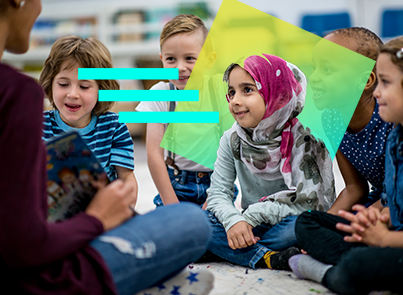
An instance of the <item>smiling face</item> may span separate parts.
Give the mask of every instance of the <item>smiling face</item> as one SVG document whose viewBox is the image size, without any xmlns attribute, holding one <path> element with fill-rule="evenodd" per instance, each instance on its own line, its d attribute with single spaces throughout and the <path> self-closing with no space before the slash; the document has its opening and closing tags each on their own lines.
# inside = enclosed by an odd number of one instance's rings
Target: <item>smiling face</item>
<svg viewBox="0 0 403 295">
<path fill-rule="evenodd" d="M 378 84 L 374 92 L 374 96 L 377 98 L 379 106 L 379 114 L 384 121 L 403 124 L 403 84 L 403 72 L 392 62 L 389 54 L 385 53 L 381 53 L 377 60 L 376 68 L 377 70 Z"/>
<path fill-rule="evenodd" d="M 330 43 L 327 41 L 330 41 L 353 51 L 356 51 L 356 43 L 352 38 L 348 38 L 333 34 L 327 36 L 316 45 L 313 52 L 312 60 L 313 72 L 309 79 L 309 85 L 312 90 L 312 96 L 317 109 L 322 110 L 325 108 L 334 108 L 338 109 L 340 106 L 340 101 L 344 101 L 348 97 L 352 97 L 351 88 L 347 87 L 343 87 L 343 85 L 353 85 L 354 81 L 357 80 L 357 73 L 351 70 L 346 70 L 344 65 L 346 64 L 345 57 L 346 56 L 341 49 Z"/>
<path fill-rule="evenodd" d="M 91 120 L 92 111 L 94 108 L 98 100 L 98 85 L 95 80 L 78 80 L 78 72 L 79 64 L 73 61 L 69 60 L 62 63 L 61 67 L 61 71 L 57 74 L 53 80 L 52 85 L 53 100 L 56 107 L 59 111 L 62 120 L 68 125 L 75 128 L 82 128 L 88 125 Z"/>
<path fill-rule="evenodd" d="M 229 109 L 235 120 L 244 128 L 254 128 L 259 124 L 265 114 L 266 108 L 265 102 L 263 98 L 260 94 L 252 77 L 247 71 L 237 65 L 231 72 L 229 76 L 228 89 Z"/>
<path fill-rule="evenodd" d="M 169 80 L 179 89 L 183 91 L 191 74 L 203 45 L 204 40 L 202 31 L 200 30 L 190 34 L 178 33 L 168 38 L 162 45 L 160 57 L 164 68 L 179 68 L 179 80 Z"/>
</svg>

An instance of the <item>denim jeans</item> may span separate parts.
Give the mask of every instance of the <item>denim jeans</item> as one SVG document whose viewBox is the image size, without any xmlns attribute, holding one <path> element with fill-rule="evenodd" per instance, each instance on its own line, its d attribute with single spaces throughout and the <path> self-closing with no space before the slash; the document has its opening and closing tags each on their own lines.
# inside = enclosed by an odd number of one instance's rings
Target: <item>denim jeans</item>
<svg viewBox="0 0 403 295">
<path fill-rule="evenodd" d="M 213 172 L 200 172 L 181 170 L 177 176 L 174 175 L 174 170 L 168 167 L 168 173 L 173 188 L 180 202 L 190 202 L 202 206 L 206 200 L 207 196 L 206 190 L 210 187 L 210 177 Z M 154 204 L 158 207 L 163 205 L 162 199 L 159 194 L 154 198 Z M 238 190 L 235 184 L 234 187 L 234 202 L 238 194 Z"/>
<path fill-rule="evenodd" d="M 211 232 L 209 223 L 203 211 L 193 204 L 177 204 L 161 208 L 144 215 L 138 215 L 116 228 L 104 233 L 91 242 L 91 246 L 95 248 L 102 256 L 110 270 L 119 294 L 132 295 L 144 289 L 166 280 L 179 272 L 188 264 L 198 259 L 205 253 Z"/>
<path fill-rule="evenodd" d="M 263 257 L 266 252 L 270 250 L 279 251 L 284 250 L 292 246 L 296 246 L 297 244 L 294 229 L 297 216 L 291 216 L 287 217 L 277 224 L 273 226 L 268 224 L 262 224 L 252 229 L 255 236 L 260 237 L 260 241 L 254 245 L 245 248 L 233 250 L 229 246 L 226 232 L 223 226 L 213 214 L 207 211 L 213 230 L 212 238 L 208 246 L 208 250 L 218 256 L 232 263 L 252 268 L 255 268 L 256 263 Z"/>
</svg>

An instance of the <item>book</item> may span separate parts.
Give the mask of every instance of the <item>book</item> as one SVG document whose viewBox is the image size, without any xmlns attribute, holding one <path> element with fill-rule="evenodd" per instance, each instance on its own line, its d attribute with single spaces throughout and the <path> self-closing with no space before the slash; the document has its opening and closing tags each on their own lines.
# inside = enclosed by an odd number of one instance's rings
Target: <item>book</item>
<svg viewBox="0 0 403 295">
<path fill-rule="evenodd" d="M 97 190 L 92 184 L 93 181 L 98 181 L 106 185 L 111 182 L 99 162 L 77 131 L 71 131 L 55 137 L 46 142 L 48 179 L 47 183 L 48 205 L 48 222 L 55 222 L 69 218 L 78 213 L 84 211 L 97 191 Z"/>
</svg>

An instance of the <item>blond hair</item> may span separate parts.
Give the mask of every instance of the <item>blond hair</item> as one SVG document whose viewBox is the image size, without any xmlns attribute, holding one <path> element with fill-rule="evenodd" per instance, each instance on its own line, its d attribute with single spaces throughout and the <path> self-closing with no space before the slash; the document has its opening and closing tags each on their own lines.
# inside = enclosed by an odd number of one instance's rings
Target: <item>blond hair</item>
<svg viewBox="0 0 403 295">
<path fill-rule="evenodd" d="M 95 38 L 91 37 L 84 39 L 77 36 L 67 36 L 59 39 L 52 46 L 51 51 L 44 64 L 44 66 L 40 76 L 39 81 L 43 88 L 46 96 L 49 100 L 53 108 L 57 109 L 53 99 L 52 85 L 54 77 L 62 70 L 72 68 L 77 63 L 84 68 L 113 68 L 111 54 L 104 44 Z M 99 90 L 119 90 L 119 83 L 115 80 L 96 80 Z M 100 102 L 99 100 L 93 110 L 93 114 L 98 116 L 107 111 L 116 103 L 114 102 Z M 61 65 L 66 61 L 70 61 L 68 65 L 65 69 L 61 69 Z"/>
<path fill-rule="evenodd" d="M 204 42 L 208 34 L 208 31 L 203 21 L 198 17 L 194 15 L 188 14 L 180 14 L 175 17 L 166 23 L 164 26 L 160 36 L 160 48 L 164 44 L 167 39 L 174 35 L 179 34 L 191 34 L 197 32 L 201 29 L 202 37 L 202 42 Z"/>
</svg>

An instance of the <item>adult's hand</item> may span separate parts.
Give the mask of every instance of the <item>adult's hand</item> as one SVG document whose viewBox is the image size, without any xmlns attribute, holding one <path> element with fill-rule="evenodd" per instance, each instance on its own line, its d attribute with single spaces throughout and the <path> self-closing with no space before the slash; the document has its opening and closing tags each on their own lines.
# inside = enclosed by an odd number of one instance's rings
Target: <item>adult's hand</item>
<svg viewBox="0 0 403 295">
<path fill-rule="evenodd" d="M 86 209 L 86 213 L 98 219 L 103 225 L 105 232 L 119 225 L 131 217 L 133 213 L 129 206 L 136 201 L 133 192 L 135 188 L 134 184 L 130 182 L 125 182 L 119 179 L 117 179 L 105 187 L 99 187 L 98 191 Z"/>
</svg>

